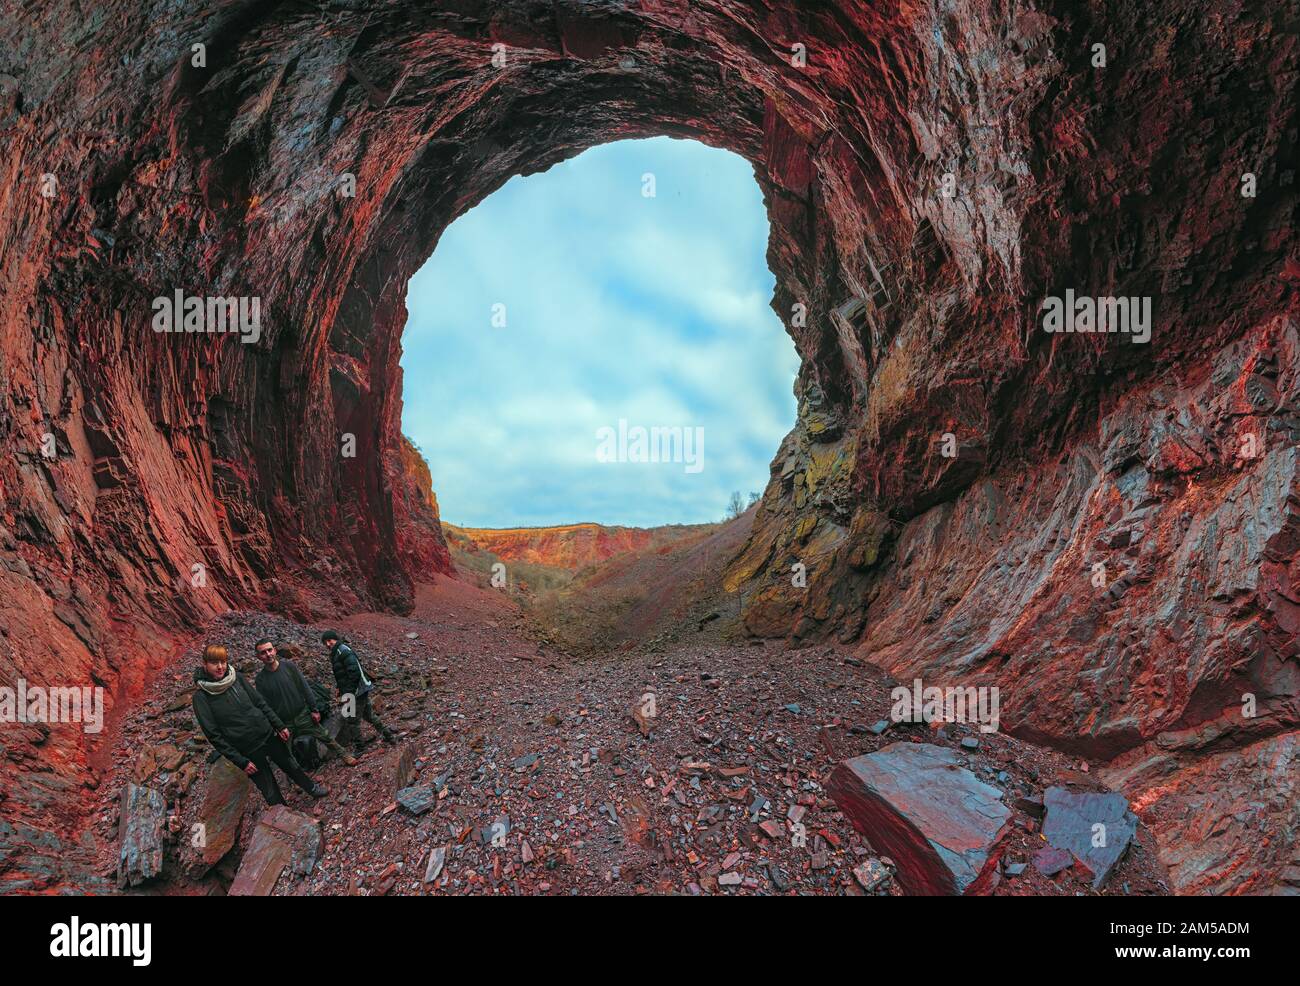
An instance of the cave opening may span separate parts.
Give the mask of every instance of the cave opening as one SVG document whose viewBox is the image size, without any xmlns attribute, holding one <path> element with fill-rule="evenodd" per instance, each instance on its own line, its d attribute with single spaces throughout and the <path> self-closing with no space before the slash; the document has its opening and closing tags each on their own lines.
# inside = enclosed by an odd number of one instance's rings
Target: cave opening
<svg viewBox="0 0 1300 986">
<path fill-rule="evenodd" d="M 583 523 L 636 528 L 713 523 L 732 510 L 737 492 L 747 506 L 767 485 L 770 459 L 795 422 L 794 383 L 800 363 L 791 338 L 770 305 L 775 280 L 765 260 L 769 233 L 765 204 L 749 161 L 697 142 L 663 137 L 605 143 L 536 175 L 514 178 L 448 227 L 433 254 L 409 282 L 402 340 L 403 431 L 429 461 L 442 520 L 470 528 L 545 528 Z"/>
</svg>

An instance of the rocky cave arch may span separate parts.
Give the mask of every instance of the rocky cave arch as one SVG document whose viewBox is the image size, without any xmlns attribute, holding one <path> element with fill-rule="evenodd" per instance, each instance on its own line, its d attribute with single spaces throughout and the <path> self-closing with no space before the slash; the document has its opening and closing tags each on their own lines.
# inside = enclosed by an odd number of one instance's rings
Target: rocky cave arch
<svg viewBox="0 0 1300 986">
<path fill-rule="evenodd" d="M 745 620 L 752 633 L 806 640 L 838 634 L 899 675 L 990 675 L 1008 691 L 1010 729 L 1112 764 L 1119 784 L 1177 801 L 1210 779 L 1225 811 L 1244 783 L 1264 791 L 1260 826 L 1292 835 L 1262 849 L 1243 827 L 1216 841 L 1211 860 L 1180 857 L 1181 822 L 1159 831 L 1179 889 L 1253 889 L 1294 850 L 1295 650 L 1295 434 L 1300 365 L 1295 320 L 1296 41 L 1284 10 L 1179 2 L 903 4 L 541 0 L 354 3 L 107 4 L 88 20 L 70 0 L 0 17 L 0 126 L 7 144 L 0 192 L 1 374 L 0 670 L 36 681 L 98 681 L 129 701 L 172 643 L 223 610 L 258 604 L 301 616 L 352 605 L 409 606 L 412 574 L 447 567 L 446 547 L 399 442 L 403 288 L 451 221 L 516 174 L 535 172 L 604 140 L 665 134 L 694 138 L 750 159 L 769 207 L 776 308 L 801 353 L 799 423 L 777 453 L 752 540 L 728 577 L 751 587 Z M 82 738 L 33 730 L 9 737 L 6 769 L 39 820 L 77 821 L 76 786 L 88 767 Z M 1153 296 L 1159 323 L 1151 342 L 1042 333 L 1038 302 L 1070 286 L 1100 294 Z M 150 299 L 175 291 L 261 298 L 260 341 L 150 331 Z M 1118 593 L 1086 594 L 1088 567 L 1104 555 Z M 794 595 L 782 577 L 792 557 L 808 563 L 809 591 Z M 1228 714 L 1247 690 L 1268 713 L 1243 723 Z M 1259 432 L 1263 453 L 1246 461 L 1238 454 L 1243 427 Z M 68 782 L 42 788 L 27 772 L 39 761 Z M 340 456 L 341 435 L 355 435 L 356 458 Z M 942 435 L 953 434 L 959 454 L 938 454 Z M 1242 174 L 1257 177 L 1257 195 L 1242 197 Z M 1243 853 L 1259 864 L 1232 876 Z"/>
</svg>

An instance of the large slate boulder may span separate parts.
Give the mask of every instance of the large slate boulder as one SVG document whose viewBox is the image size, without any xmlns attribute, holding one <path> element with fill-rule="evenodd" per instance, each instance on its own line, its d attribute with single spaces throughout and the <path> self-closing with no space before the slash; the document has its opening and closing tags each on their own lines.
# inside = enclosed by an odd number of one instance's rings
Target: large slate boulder
<svg viewBox="0 0 1300 986">
<path fill-rule="evenodd" d="M 1076 792 L 1062 787 L 1051 787 L 1044 793 L 1045 814 L 1041 833 L 1049 844 L 1070 854 L 1093 875 L 1092 885 L 1095 890 L 1103 884 L 1136 835 L 1139 818 L 1129 810 L 1129 802 L 1119 793 Z"/>
<path fill-rule="evenodd" d="M 927 895 L 980 894 L 988 891 L 996 872 L 995 848 L 1004 833 L 1010 813 L 997 789 L 978 780 L 970 771 L 958 765 L 954 752 L 946 748 L 927 744 L 895 743 L 872 754 L 845 761 L 835 767 L 827 783 L 828 794 L 877 852 L 892 857 L 897 865 L 897 882 L 908 894 Z"/>
<path fill-rule="evenodd" d="M 120 841 L 117 877 L 119 887 L 134 887 L 159 875 L 163 870 L 164 838 L 166 823 L 166 803 L 162 794 L 155 789 L 128 782 L 123 791 L 119 821 Z"/>
<path fill-rule="evenodd" d="M 232 849 L 237 841 L 252 786 L 247 774 L 223 757 L 209 767 L 204 799 L 197 820 L 202 825 L 200 845 L 196 847 L 197 857 L 189 867 L 190 875 L 196 878 L 203 875 Z"/>
<path fill-rule="evenodd" d="M 318 820 L 281 804 L 266 809 L 259 819 L 251 841 L 228 893 L 232 896 L 269 896 L 285 867 L 303 877 L 311 872 L 320 854 L 321 834 Z"/>
</svg>

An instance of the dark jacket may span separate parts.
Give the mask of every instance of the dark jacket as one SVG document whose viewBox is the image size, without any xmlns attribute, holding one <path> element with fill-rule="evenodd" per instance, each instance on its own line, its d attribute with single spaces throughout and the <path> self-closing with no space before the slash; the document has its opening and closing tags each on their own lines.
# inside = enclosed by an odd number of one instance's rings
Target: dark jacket
<svg viewBox="0 0 1300 986">
<path fill-rule="evenodd" d="M 193 697 L 193 707 L 197 721 L 204 734 L 220 753 L 242 770 L 250 763 L 249 754 L 255 752 L 275 734 L 285 729 L 285 725 L 245 676 L 236 672 L 236 681 L 221 695 L 212 695 L 197 687 Z M 195 674 L 195 681 L 211 680 L 201 667 Z"/>
<path fill-rule="evenodd" d="M 354 651 L 344 641 L 337 641 L 330 651 L 331 666 L 340 695 L 352 694 L 358 697 L 367 693 L 373 688 L 373 684 L 367 678 Z"/>
<path fill-rule="evenodd" d="M 283 722 L 291 723 L 305 713 L 319 713 L 323 711 L 315 693 L 299 668 L 290 660 L 280 658 L 275 672 L 264 666 L 256 675 L 255 684 L 257 691 Z"/>
</svg>

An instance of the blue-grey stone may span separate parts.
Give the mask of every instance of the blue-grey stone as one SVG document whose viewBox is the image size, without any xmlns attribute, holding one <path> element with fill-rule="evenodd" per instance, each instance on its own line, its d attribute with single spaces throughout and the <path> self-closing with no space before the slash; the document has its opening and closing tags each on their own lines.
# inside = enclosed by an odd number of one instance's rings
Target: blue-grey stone
<svg viewBox="0 0 1300 986">
<path fill-rule="evenodd" d="M 1138 819 L 1123 796 L 1113 792 L 1098 793 L 1073 791 L 1060 787 L 1052 787 L 1045 792 L 1044 801 L 1046 812 L 1041 833 L 1050 845 L 1068 852 L 1093 874 L 1093 889 L 1099 888 L 1105 881 L 1136 835 Z"/>
</svg>

